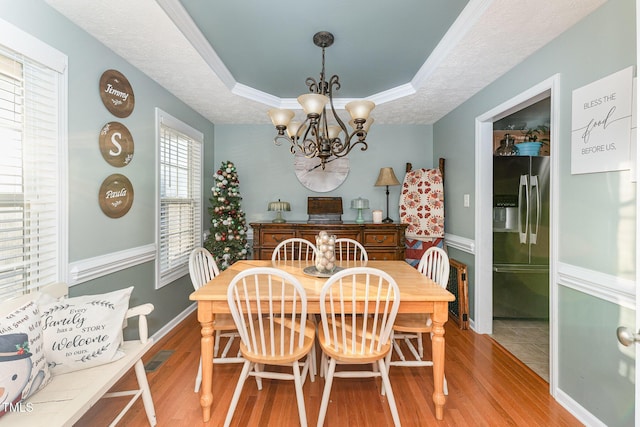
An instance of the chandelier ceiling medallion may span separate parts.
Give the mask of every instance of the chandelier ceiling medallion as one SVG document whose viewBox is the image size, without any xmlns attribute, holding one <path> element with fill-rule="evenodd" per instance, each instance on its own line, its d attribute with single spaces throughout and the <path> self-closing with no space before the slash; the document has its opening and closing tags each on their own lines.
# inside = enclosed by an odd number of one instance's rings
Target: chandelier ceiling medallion
<svg viewBox="0 0 640 427">
<path fill-rule="evenodd" d="M 345 105 L 345 109 L 350 113 L 351 117 L 350 125 L 352 129 L 351 133 L 335 110 L 333 99 L 334 92 L 340 89 L 339 77 L 335 74 L 326 81 L 325 74 L 325 49 L 333 44 L 334 36 L 329 32 L 323 31 L 315 34 L 313 38 L 314 44 L 322 49 L 322 68 L 319 82 L 309 76 L 305 82 L 311 92 L 302 95 L 297 98 L 307 117 L 303 122 L 293 121 L 295 114 L 292 110 L 284 109 L 270 109 L 268 113 L 277 131 L 274 141 L 275 145 L 280 145 L 284 141 L 290 142 L 290 152 L 295 155 L 296 151 L 308 158 L 319 157 L 323 170 L 330 156 L 345 157 L 356 145 L 361 145 L 361 151 L 365 151 L 368 147 L 365 139 L 369 128 L 374 119 L 368 116 L 375 105 L 372 101 L 364 100 L 351 101 Z M 331 116 L 329 117 L 327 103 L 331 109 Z"/>
</svg>

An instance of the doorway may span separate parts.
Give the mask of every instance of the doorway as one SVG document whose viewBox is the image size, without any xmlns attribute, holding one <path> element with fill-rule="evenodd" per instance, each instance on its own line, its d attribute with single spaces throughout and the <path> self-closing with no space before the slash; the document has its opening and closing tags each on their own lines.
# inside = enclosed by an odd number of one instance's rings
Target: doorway
<svg viewBox="0 0 640 427">
<path fill-rule="evenodd" d="M 548 280 L 548 379 L 551 391 L 555 390 L 555 368 L 554 363 L 557 359 L 555 342 L 557 334 L 555 323 L 557 309 L 554 283 L 557 247 L 557 224 L 554 220 L 557 216 L 557 201 L 556 178 L 558 167 L 557 156 L 553 154 L 557 149 L 557 142 L 554 149 L 554 141 L 558 141 L 557 118 L 558 106 L 557 88 L 559 83 L 559 76 L 555 75 L 482 115 L 476 118 L 475 164 L 476 168 L 476 177 L 475 192 L 476 196 L 475 229 L 476 254 L 475 287 L 475 309 L 474 328 L 478 333 L 493 334 L 494 326 L 493 251 L 493 184 L 494 124 L 499 121 L 546 98 L 550 98 L 550 118 L 549 123 L 550 141 L 550 188 L 549 253 Z"/>
</svg>

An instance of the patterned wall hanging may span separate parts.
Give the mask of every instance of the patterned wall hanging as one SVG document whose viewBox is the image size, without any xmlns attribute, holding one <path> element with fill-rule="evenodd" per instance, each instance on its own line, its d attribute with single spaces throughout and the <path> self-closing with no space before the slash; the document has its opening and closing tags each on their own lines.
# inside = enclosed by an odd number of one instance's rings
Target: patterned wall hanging
<svg viewBox="0 0 640 427">
<path fill-rule="evenodd" d="M 103 181 L 99 191 L 99 203 L 102 210 L 109 218 L 119 218 L 125 215 L 130 209 L 133 202 L 134 194 L 132 185 L 128 178 L 120 174 L 112 174 Z"/>
</svg>

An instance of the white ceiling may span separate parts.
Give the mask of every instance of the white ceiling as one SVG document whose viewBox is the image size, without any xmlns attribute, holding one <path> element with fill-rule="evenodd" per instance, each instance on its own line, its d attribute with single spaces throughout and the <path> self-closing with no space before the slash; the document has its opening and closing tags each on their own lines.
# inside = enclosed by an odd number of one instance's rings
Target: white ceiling
<svg viewBox="0 0 640 427">
<path fill-rule="evenodd" d="M 384 0 L 326 0 L 317 6 L 297 0 L 265 1 L 261 0 L 210 1 L 198 0 L 45 0 L 53 7 L 211 121 L 222 124 L 270 124 L 266 111 L 272 106 L 296 108 L 295 95 L 307 92 L 305 78 L 319 78 L 322 51 L 312 43 L 313 33 L 322 30 L 332 31 L 336 40 L 326 51 L 326 73 L 339 75 L 342 86 L 337 94 L 336 107 L 355 97 L 367 97 L 378 104 L 372 114 L 379 124 L 432 124 L 601 5 L 607 0 L 406 0 L 397 3 Z"/>
</svg>

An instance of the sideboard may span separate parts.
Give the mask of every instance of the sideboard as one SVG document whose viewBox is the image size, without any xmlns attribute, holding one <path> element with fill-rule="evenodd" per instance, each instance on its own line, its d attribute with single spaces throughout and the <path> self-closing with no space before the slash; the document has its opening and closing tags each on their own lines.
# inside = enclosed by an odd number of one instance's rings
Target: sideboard
<svg viewBox="0 0 640 427">
<path fill-rule="evenodd" d="M 405 260 L 405 244 L 404 235 L 407 224 L 391 223 L 374 224 L 370 223 L 358 224 L 354 222 L 346 222 L 337 224 L 297 222 L 278 223 L 268 222 L 249 223 L 253 229 L 253 259 L 270 259 L 274 248 L 283 240 L 294 237 L 303 238 L 315 244 L 315 237 L 321 230 L 340 238 L 350 238 L 362 243 L 367 251 L 370 260 Z"/>
</svg>

